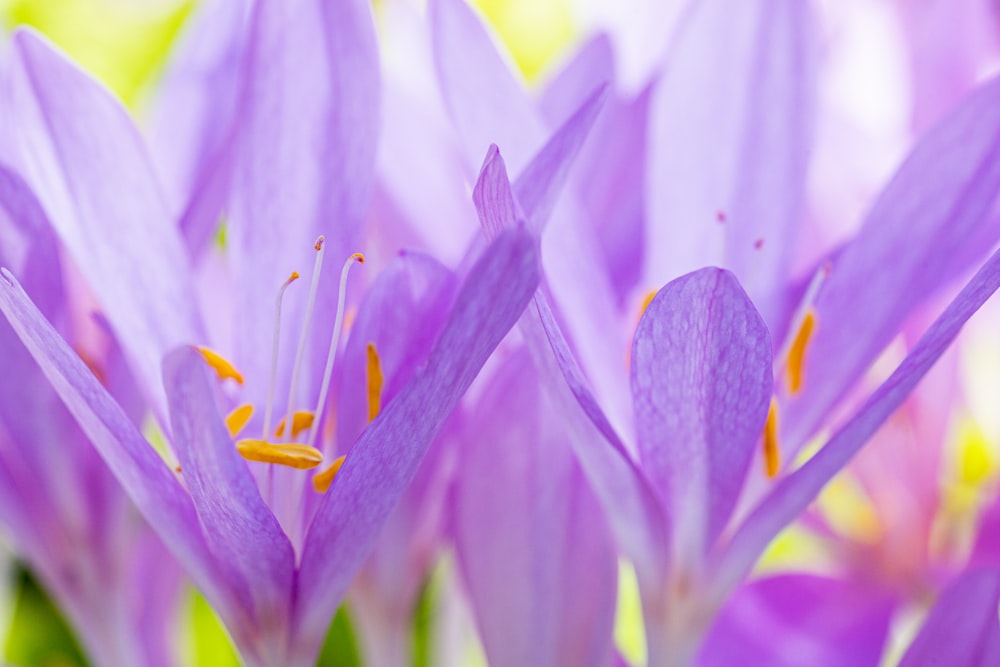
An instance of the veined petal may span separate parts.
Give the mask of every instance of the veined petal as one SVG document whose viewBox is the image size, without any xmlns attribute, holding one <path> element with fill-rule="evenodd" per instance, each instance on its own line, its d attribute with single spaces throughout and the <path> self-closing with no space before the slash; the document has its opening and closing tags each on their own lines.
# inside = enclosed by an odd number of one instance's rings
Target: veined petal
<svg viewBox="0 0 1000 667">
<path fill-rule="evenodd" d="M 185 346 L 168 354 L 163 363 L 164 383 L 167 391 L 173 428 L 173 440 L 192 499 L 209 545 L 216 557 L 235 566 L 246 582 L 254 603 L 258 633 L 262 641 L 286 643 L 289 622 L 295 557 L 292 546 L 270 509 L 263 500 L 245 461 L 238 453 L 216 405 L 215 389 L 200 352 L 193 347 Z"/>
<path fill-rule="evenodd" d="M 454 522 L 456 553 L 489 663 L 498 666 L 606 665 L 611 655 L 615 597 L 616 561 L 610 535 L 601 510 L 579 470 L 565 431 L 545 427 L 546 416 L 553 413 L 526 349 L 522 349 L 506 361 L 467 420 L 469 431 L 466 446 L 461 447 L 455 485 Z"/>
<path fill-rule="evenodd" d="M 737 664 L 795 667 L 803 665 L 818 667 L 839 667 L 845 665 L 878 665 L 886 642 L 893 606 L 889 594 L 873 590 L 870 584 L 810 575 L 788 574 L 755 581 L 737 590 L 720 614 L 705 639 L 695 664 L 699 667 L 724 667 Z"/>
<path fill-rule="evenodd" d="M 1000 286 L 1000 250 L 984 265 L 932 325 L 900 365 L 842 428 L 810 459 L 793 473 L 781 479 L 745 520 L 715 564 L 715 594 L 720 600 L 744 577 L 772 539 L 804 510 L 820 491 L 848 462 L 861 447 L 902 404 L 913 389 L 955 339 L 964 324 Z"/>
<path fill-rule="evenodd" d="M 634 562 L 641 576 L 659 583 L 659 573 L 667 556 L 666 521 L 657 500 L 595 396 L 558 323 L 543 288 L 534 297 L 535 308 L 524 315 L 519 327 L 539 367 L 540 376 L 563 417 L 582 467 L 607 514 L 616 538 L 623 549 Z M 520 217 L 520 208 L 514 198 L 503 160 L 496 149 L 490 149 L 474 193 L 483 230 L 488 238 L 516 225 Z"/>
<path fill-rule="evenodd" d="M 773 385 L 770 336 L 761 318 L 735 278 L 729 271 L 713 268 L 700 270 L 671 282 L 660 291 L 645 310 L 634 335 L 631 358 L 632 391 L 642 469 L 660 493 L 673 522 L 674 551 L 689 567 L 699 562 L 725 526 L 739 494 L 765 423 Z"/>
<path fill-rule="evenodd" d="M 478 165 L 480 154 L 491 144 L 501 145 L 511 158 L 516 170 L 520 170 L 544 139 L 545 129 L 521 82 L 515 78 L 513 64 L 504 61 L 486 27 L 470 6 L 462 0 L 430 0 L 429 7 L 435 61 L 443 96 L 461 140 L 467 166 Z"/>
<path fill-rule="evenodd" d="M 10 273 L 0 269 L 0 308 L 65 404 L 138 508 L 217 609 L 237 638 L 248 629 L 249 596 L 239 575 L 229 564 L 215 559 L 206 545 L 192 501 L 160 458 L 89 370 L 45 320 Z"/>
<path fill-rule="evenodd" d="M 1000 663 L 1000 624 L 997 617 L 997 609 L 1000 602 L 1000 570 L 969 570 L 960 575 L 942 594 L 931 610 L 919 633 L 900 662 L 900 667 L 931 667 L 944 664 L 965 665 L 972 667 L 988 667 Z"/>
<path fill-rule="evenodd" d="M 200 338 L 188 259 L 162 193 L 140 135 L 125 110 L 106 90 L 53 49 L 46 40 L 30 30 L 19 30 L 14 38 L 11 117 L 19 139 L 25 176 L 44 203 L 52 225 L 99 300 L 123 346 L 140 386 L 159 416 L 165 416 L 166 408 L 158 367 L 163 354 L 173 346 Z"/>
<path fill-rule="evenodd" d="M 615 77 L 615 56 L 610 38 L 606 34 L 602 33 L 596 35 L 576 51 L 572 58 L 546 86 L 541 95 L 540 106 L 545 118 L 552 124 L 560 124 L 573 115 L 588 97 L 599 87 L 613 81 Z"/>
<path fill-rule="evenodd" d="M 235 276 L 237 325 L 241 334 L 235 360 L 248 376 L 248 398 L 263 402 L 266 393 L 272 330 L 260 323 L 272 321 L 272 302 L 260 295 L 273 293 L 290 272 L 313 264 L 313 240 L 324 234 L 328 257 L 342 259 L 359 250 L 357 246 L 372 187 L 379 114 L 379 72 L 371 5 L 363 0 L 263 0 L 256 3 L 244 67 L 246 78 L 239 103 L 240 115 L 229 218 L 229 243 Z M 329 312 L 329 320 L 318 321 L 302 367 L 305 387 L 319 387 L 337 295 L 337 271 L 324 270 L 317 302 L 317 321 Z M 284 310 L 287 322 L 301 322 L 305 299 L 289 298 Z M 296 334 L 283 336 L 282 358 L 294 358 Z M 286 395 L 289 370 L 280 367 L 277 395 Z"/>
<path fill-rule="evenodd" d="M 148 124 L 150 144 L 176 212 L 181 213 L 180 224 L 189 252 L 198 257 L 212 237 L 220 222 L 232 171 L 232 156 L 242 57 L 245 46 L 248 3 L 243 0 L 215 0 L 198 7 L 172 54 L 155 92 Z"/>
<path fill-rule="evenodd" d="M 829 411 L 897 333 L 910 312 L 954 271 L 953 256 L 962 255 L 972 242 L 988 247 L 996 237 L 996 224 L 989 243 L 980 234 L 993 222 L 988 214 L 1000 187 L 1000 81 L 996 78 L 971 96 L 952 114 L 924 137 L 880 196 L 855 239 L 837 257 L 815 303 L 818 325 L 811 343 L 808 379 L 794 409 L 788 411 L 784 439 L 794 447 L 803 445 Z"/>
<path fill-rule="evenodd" d="M 470 272 L 456 300 L 455 306 L 424 367 L 382 412 L 353 447 L 329 492 L 324 497 L 307 534 L 301 565 L 296 623 L 300 645 L 316 651 L 326 630 L 326 624 L 378 534 L 379 528 L 412 478 L 427 447 L 492 352 L 520 316 L 538 284 L 538 254 L 536 242 L 525 231 L 515 230 L 504 233 L 490 245 Z"/>
<path fill-rule="evenodd" d="M 708 264 L 730 268 L 753 297 L 770 327 L 778 324 L 780 289 L 787 279 L 803 188 L 810 140 L 815 55 L 808 3 L 792 0 L 752 0 L 735 4 L 722 0 L 707 0 L 689 5 L 690 12 L 680 22 L 662 77 L 656 85 L 650 109 L 650 155 L 647 175 L 648 221 L 644 272 L 647 285 L 655 286 Z"/>
</svg>

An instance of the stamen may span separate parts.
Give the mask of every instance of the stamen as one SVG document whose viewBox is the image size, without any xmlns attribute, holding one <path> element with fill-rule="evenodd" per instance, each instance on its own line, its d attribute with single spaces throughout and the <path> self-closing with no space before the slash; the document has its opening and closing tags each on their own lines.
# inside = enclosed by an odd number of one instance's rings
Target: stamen
<svg viewBox="0 0 1000 667">
<path fill-rule="evenodd" d="M 642 302 L 639 313 L 639 317 L 640 319 L 658 293 L 658 290 L 652 290 L 646 294 Z"/>
<path fill-rule="evenodd" d="M 768 478 L 774 478 L 778 473 L 780 466 L 780 456 L 778 438 L 778 424 L 777 403 L 776 399 L 772 398 L 770 405 L 763 436 L 765 467 Z"/>
<path fill-rule="evenodd" d="M 292 421 L 291 437 L 295 437 L 303 431 L 311 427 L 314 420 L 314 414 L 308 411 L 296 411 L 293 416 Z M 280 439 L 284 435 L 286 423 L 286 417 L 282 419 L 275 431 L 275 437 Z"/>
<path fill-rule="evenodd" d="M 368 422 L 372 421 L 379 415 L 381 404 L 381 392 L 383 384 L 383 375 L 379 355 L 373 342 L 367 343 L 367 362 L 366 367 L 368 410 Z"/>
<path fill-rule="evenodd" d="M 817 324 L 814 306 L 819 291 L 831 271 L 831 266 L 828 262 L 818 270 L 808 285 L 799 307 L 792 319 L 792 324 L 789 330 L 793 335 L 786 338 L 783 347 L 775 357 L 776 363 L 784 363 L 788 387 L 791 394 L 796 394 L 801 390 L 804 380 L 805 354 Z"/>
<path fill-rule="evenodd" d="M 196 348 L 202 355 L 207 363 L 216 373 L 220 380 L 232 379 L 240 385 L 244 385 L 244 379 L 241 373 L 227 360 L 216 352 L 206 347 L 196 346 Z"/>
<path fill-rule="evenodd" d="M 247 460 L 287 466 L 297 469 L 310 469 L 319 465 L 322 461 L 322 454 L 313 447 L 298 443 L 270 443 L 261 439 L 243 439 L 236 443 L 237 450 Z"/>
<path fill-rule="evenodd" d="M 226 426 L 230 433 L 231 437 L 235 437 L 243 430 L 250 419 L 254 411 L 253 405 L 245 404 L 234 409 L 225 419 Z"/>
<path fill-rule="evenodd" d="M 278 362 L 281 313 L 283 296 L 288 286 L 300 277 L 298 273 L 293 271 L 289 277 L 280 287 L 276 298 L 275 319 L 272 348 L 272 361 L 270 375 L 268 395 L 262 432 L 262 438 L 266 438 L 270 431 Z"/>
<path fill-rule="evenodd" d="M 801 390 L 803 383 L 806 351 L 816 326 L 816 317 L 814 312 L 811 308 L 806 314 L 797 332 L 789 349 L 786 367 L 787 380 L 789 389 L 792 394 L 796 394 Z"/>
<path fill-rule="evenodd" d="M 346 457 L 340 456 L 327 468 L 314 476 L 312 480 L 314 488 L 318 493 L 324 493 L 329 489 L 336 475 L 339 471 Z"/>
<path fill-rule="evenodd" d="M 321 274 L 325 252 L 325 237 L 320 235 L 313 246 L 317 253 L 314 262 L 314 267 L 306 305 L 304 322 L 301 330 L 293 366 L 285 414 L 284 423 L 292 422 L 294 436 L 294 420 L 293 413 L 298 385 L 298 379 L 305 350 Z"/>
<path fill-rule="evenodd" d="M 346 260 L 341 272 L 336 315 L 321 387 L 314 412 L 318 426 L 322 421 L 322 411 L 326 404 L 332 373 L 332 369 L 339 342 L 344 313 L 346 294 L 347 278 L 350 270 L 354 263 L 364 263 L 364 256 L 360 253 L 354 253 Z M 311 446 L 315 444 L 319 428 L 312 428 L 307 442 Z"/>
</svg>

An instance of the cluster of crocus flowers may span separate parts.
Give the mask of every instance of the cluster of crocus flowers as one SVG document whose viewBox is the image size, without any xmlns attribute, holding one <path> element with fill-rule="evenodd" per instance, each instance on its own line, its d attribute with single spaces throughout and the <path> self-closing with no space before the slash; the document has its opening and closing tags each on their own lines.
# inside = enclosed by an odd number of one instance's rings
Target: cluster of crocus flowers
<svg viewBox="0 0 1000 667">
<path fill-rule="evenodd" d="M 248 665 L 312 665 L 338 607 L 348 600 L 368 665 L 406 665 L 412 608 L 432 584 L 462 601 L 489 665 L 608 665 L 624 661 L 614 639 L 619 571 L 635 568 L 650 666 L 731 664 L 740 655 L 775 664 L 880 660 L 899 599 L 859 584 L 872 578 L 864 567 L 843 582 L 791 572 L 746 582 L 768 544 L 798 518 L 822 531 L 809 506 L 902 404 L 1000 282 L 992 208 L 1000 185 L 1000 82 L 988 80 L 921 136 L 851 236 L 837 247 L 802 248 L 821 233 L 807 212 L 821 54 L 814 6 L 797 0 L 702 0 L 679 12 L 667 52 L 627 88 L 618 82 L 613 38 L 590 40 L 535 97 L 516 79 L 476 12 L 462 0 L 368 4 L 362 0 L 221 0 L 207 4 L 167 68 L 146 136 L 112 96 L 37 33 L 22 29 L 12 37 L 0 98 L 10 129 L 0 130 L 0 337 L 19 377 L 0 385 L 0 514 L 19 554 L 40 572 L 100 664 L 171 664 L 165 618 L 175 612 L 180 570 L 202 591 Z M 928 665 L 940 655 L 937 639 L 956 632 L 955 653 L 988 665 L 996 645 L 997 551 L 984 531 L 966 564 L 934 582 L 944 592 L 903 660 Z M 834 630 L 801 614 L 801 594 L 824 610 L 845 599 L 866 613 Z M 880 354 L 902 331 L 908 340 L 901 364 L 868 394 L 865 382 Z M 912 324 L 937 289 L 960 278 L 968 283 L 928 328 Z M 159 584 L 150 614 L 130 624 L 128 598 L 138 576 Z M 107 581 L 121 603 L 97 616 L 100 562 L 110 554 L 118 567 Z M 747 638 L 769 627 L 754 606 L 775 609 L 784 631 L 762 648 Z M 433 651 L 442 665 L 465 654 L 441 632 Z M 73 503 L 86 484 L 101 500 Z"/>
</svg>

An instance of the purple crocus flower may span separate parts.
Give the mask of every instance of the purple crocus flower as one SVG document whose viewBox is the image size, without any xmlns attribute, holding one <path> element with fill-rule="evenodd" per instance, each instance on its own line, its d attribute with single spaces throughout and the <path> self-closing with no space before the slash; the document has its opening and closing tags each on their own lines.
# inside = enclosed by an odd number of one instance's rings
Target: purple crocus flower
<svg viewBox="0 0 1000 667">
<path fill-rule="evenodd" d="M 109 665 L 149 664 L 165 667 L 176 663 L 175 622 L 181 589 L 180 570 L 154 533 L 136 515 L 128 498 L 5 321 L 0 326 L 0 346 L 4 351 L 4 373 L 0 381 L 0 519 L 18 555 L 30 564 L 59 603 L 93 661 Z M 91 345 L 67 294 L 57 245 L 41 207 L 24 181 L 6 167 L 0 167 L 0 262 L 18 272 L 36 296 L 36 302 L 67 339 L 90 350 L 89 363 L 111 393 L 119 397 L 131 419 L 139 417 L 132 384 L 116 347 L 98 339 Z M 137 585 L 143 587 L 143 596 L 134 595 Z M 98 356 L 102 342 L 107 351 Z"/>
<path fill-rule="evenodd" d="M 990 261 L 926 334 L 901 367 L 806 465 L 791 473 L 771 468 L 781 479 L 749 489 L 755 509 L 739 523 L 729 525 L 760 442 L 791 441 L 784 452 L 794 454 L 829 416 L 830 411 L 894 333 L 917 302 L 976 255 L 968 239 L 987 232 L 988 207 L 997 190 L 995 101 L 999 84 L 992 83 L 968 99 L 963 107 L 926 137 L 875 205 L 856 241 L 833 258 L 833 271 L 810 304 L 819 322 L 805 386 L 774 387 L 771 339 L 757 311 L 731 274 L 712 269 L 688 274 L 660 291 L 640 323 L 632 347 L 632 381 L 639 455 L 617 435 L 595 400 L 542 290 L 532 314 L 544 330 L 541 346 L 552 345 L 552 358 L 580 407 L 559 413 L 571 423 L 583 413 L 613 446 L 602 450 L 588 433 L 577 440 L 577 453 L 606 509 L 620 544 L 637 564 L 643 588 L 653 664 L 672 664 L 690 660 L 715 611 L 778 531 L 796 515 L 901 402 L 955 336 L 960 326 L 996 288 L 998 258 Z M 511 190 L 498 152 L 488 155 L 475 193 L 485 228 L 499 231 L 520 218 L 542 225 L 538 212 L 551 210 L 552 195 L 540 173 L 558 184 L 559 163 L 569 155 L 565 133 L 542 151 Z M 789 59 L 762 56 L 760 49 L 798 48 L 800 13 L 780 2 L 781 12 L 768 13 L 768 27 L 786 40 L 749 39 L 738 62 L 778 63 L 779 70 L 764 72 L 774 89 L 796 91 L 799 72 L 779 69 Z M 801 325 L 791 316 L 803 294 L 778 273 L 757 291 L 775 303 L 769 318 L 794 347 Z M 737 196 L 726 210 L 726 222 L 736 222 L 760 207 L 760 199 Z M 792 427 L 765 429 L 773 392 Z M 801 150 L 795 145 L 768 143 L 766 134 L 759 138 L 782 164 L 795 164 L 786 153 Z M 708 3 L 689 25 L 716 25 L 721 15 Z M 746 178 L 745 157 L 727 160 L 713 156 Z M 785 199 L 799 197 L 794 189 L 776 197 L 781 211 L 795 211 Z M 734 246 L 736 254 L 756 249 L 752 243 Z M 753 115 L 759 101 L 735 109 Z M 756 3 L 756 18 L 775 3 Z M 474 35 L 467 22 L 453 34 Z M 447 70 L 457 78 L 467 62 Z M 588 291 L 588 298 L 598 302 L 601 293 Z M 778 103 L 797 98 L 778 95 Z M 778 217 L 790 225 L 791 213 Z M 697 43 L 698 32 L 684 37 Z M 560 316 L 570 309 L 560 302 Z"/>
<path fill-rule="evenodd" d="M 4 273 L 2 307 L 15 330 L 134 502 L 215 607 L 248 664 L 310 664 L 335 609 L 435 433 L 528 300 L 537 283 L 535 243 L 525 231 L 514 231 L 482 251 L 451 300 L 435 302 L 429 311 L 436 324 L 406 350 L 411 377 L 392 376 L 394 395 L 346 454 L 323 477 L 334 482 L 322 496 L 303 488 L 307 474 L 295 470 L 251 469 L 233 445 L 237 410 L 224 423 L 220 409 L 236 405 L 234 392 L 219 393 L 205 366 L 206 357 L 223 376 L 238 377 L 234 366 L 215 353 L 197 352 L 189 343 L 213 342 L 202 321 L 224 318 L 219 302 L 234 303 L 234 339 L 215 348 L 236 350 L 235 360 L 247 380 L 238 398 L 270 414 L 273 401 L 267 380 L 273 360 L 287 359 L 277 374 L 278 395 L 297 389 L 301 401 L 316 402 L 307 446 L 272 442 L 267 417 L 250 421 L 249 428 L 262 427 L 264 437 L 240 448 L 247 458 L 304 464 L 335 452 L 334 440 L 321 436 L 329 365 L 323 363 L 330 332 L 338 330 L 329 275 L 317 273 L 316 317 L 273 356 L 273 296 L 290 268 L 302 263 L 317 232 L 329 228 L 325 253 L 342 251 L 356 241 L 371 173 L 372 80 L 363 78 L 375 68 L 370 10 L 362 3 L 257 3 L 242 67 L 241 99 L 245 107 L 224 161 L 232 170 L 216 191 L 191 195 L 230 201 L 226 261 L 231 267 L 231 290 L 200 313 L 187 249 L 198 251 L 208 214 L 184 219 L 181 237 L 143 143 L 124 111 L 102 90 L 29 31 L 15 35 L 10 98 L 18 128 L 16 161 L 36 188 L 56 232 L 90 284 L 175 455 L 178 469 L 169 468 L 34 306 L 11 273 Z M 307 302 L 289 298 L 285 315 L 311 313 Z M 391 312 L 406 301 L 397 295 L 386 299 L 373 312 Z M 344 215 L 343 223 L 329 227 L 329 215 Z M 330 59 L 309 59 L 333 48 Z M 354 361 L 345 353 L 342 372 Z M 292 419 L 283 432 L 299 430 Z M 59 102 L 74 99 L 72 110 Z"/>
</svg>

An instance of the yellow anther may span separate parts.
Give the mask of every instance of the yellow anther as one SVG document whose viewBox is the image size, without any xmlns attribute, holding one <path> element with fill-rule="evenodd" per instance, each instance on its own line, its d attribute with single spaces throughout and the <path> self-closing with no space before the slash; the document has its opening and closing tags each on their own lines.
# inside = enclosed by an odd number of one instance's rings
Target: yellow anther
<svg viewBox="0 0 1000 667">
<path fill-rule="evenodd" d="M 370 342 L 367 345 L 367 353 L 366 376 L 367 383 L 368 417 L 369 423 L 379 415 L 381 404 L 381 392 L 383 384 L 383 377 L 380 359 L 374 343 Z"/>
<path fill-rule="evenodd" d="M 764 448 L 765 468 L 768 478 L 774 478 L 778 473 L 780 465 L 780 454 L 778 444 L 778 425 L 777 402 L 774 398 L 772 398 L 765 426 L 763 438 L 764 442 Z"/>
<path fill-rule="evenodd" d="M 813 310 L 809 309 L 806 313 L 789 349 L 786 367 L 788 387 L 792 394 L 796 394 L 801 390 L 804 377 L 805 357 L 808 346 L 816 326 L 816 317 Z"/>
<path fill-rule="evenodd" d="M 195 347 L 202 355 L 207 363 L 216 373 L 221 380 L 229 378 L 234 380 L 241 386 L 244 382 L 243 376 L 231 363 L 216 352 L 206 347 Z"/>
<path fill-rule="evenodd" d="M 302 410 L 295 411 L 292 417 L 292 422 L 291 437 L 295 437 L 301 432 L 311 427 L 314 421 L 314 414 L 309 411 Z M 286 422 L 286 418 L 283 417 L 275 430 L 274 435 L 279 438 L 284 436 Z"/>
<path fill-rule="evenodd" d="M 253 406 L 249 404 L 245 404 L 236 408 L 226 416 L 225 422 L 231 436 L 235 438 L 246 426 L 253 414 L 254 410 Z"/>
<path fill-rule="evenodd" d="M 642 302 L 639 313 L 640 319 L 658 293 L 658 290 L 652 290 L 646 294 Z"/>
<path fill-rule="evenodd" d="M 336 475 L 339 471 L 345 459 L 345 456 L 340 456 L 326 469 L 314 475 L 312 482 L 315 490 L 319 493 L 323 493 L 327 491 L 331 485 Z"/>
<path fill-rule="evenodd" d="M 259 439 L 243 439 L 236 443 L 237 450 L 247 460 L 287 466 L 298 469 L 309 469 L 318 466 L 322 461 L 322 453 L 314 447 L 298 443 L 272 443 Z"/>
</svg>

